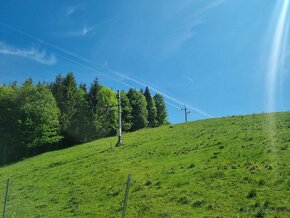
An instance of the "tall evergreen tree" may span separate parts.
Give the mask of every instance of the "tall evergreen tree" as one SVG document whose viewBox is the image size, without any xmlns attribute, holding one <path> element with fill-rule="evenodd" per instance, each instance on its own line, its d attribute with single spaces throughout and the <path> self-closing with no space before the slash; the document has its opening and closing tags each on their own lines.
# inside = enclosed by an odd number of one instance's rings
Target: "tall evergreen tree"
<svg viewBox="0 0 290 218">
<path fill-rule="evenodd" d="M 121 96 L 121 101 L 122 119 L 122 130 L 125 132 L 129 131 L 131 129 L 132 125 L 132 108 L 130 104 L 130 102 L 127 96 L 127 94 L 123 89 L 120 94 Z"/>
<path fill-rule="evenodd" d="M 58 106 L 61 112 L 60 120 L 61 128 L 62 135 L 64 136 L 64 144 L 65 146 L 69 145 L 74 144 L 76 143 L 74 139 L 73 132 L 71 128 L 72 123 L 71 122 L 73 117 L 77 111 L 77 104 L 78 90 L 76 81 L 72 73 L 68 73 L 65 78 L 60 75 L 57 76 L 55 82 L 51 85 L 52 93 L 53 93 L 56 100 Z"/>
<path fill-rule="evenodd" d="M 89 111 L 89 129 L 88 131 L 90 136 L 90 140 L 96 139 L 98 137 L 97 132 L 97 123 L 98 123 L 97 119 L 98 97 L 98 93 L 99 93 L 101 89 L 101 85 L 99 83 L 98 78 L 94 78 L 96 79 L 91 83 L 88 93 L 88 97 Z"/>
<path fill-rule="evenodd" d="M 93 138 L 90 131 L 91 130 L 90 121 L 91 116 L 90 115 L 89 105 L 87 99 L 87 95 L 86 90 L 84 85 L 80 85 L 79 89 L 77 90 L 76 103 L 75 108 L 76 106 L 76 113 L 72 116 L 71 120 L 71 124 L 68 129 L 68 131 L 73 138 L 74 143 L 81 143 L 86 142 L 92 139 Z"/>
<path fill-rule="evenodd" d="M 95 79 L 91 85 L 89 91 L 88 96 L 88 100 L 91 110 L 92 114 L 95 115 L 97 111 L 98 98 L 98 94 L 101 89 L 101 85 L 99 83 L 98 78 L 95 78 Z"/>
<path fill-rule="evenodd" d="M 157 111 L 157 122 L 158 126 L 165 125 L 163 124 L 167 124 L 169 123 L 167 119 L 167 115 L 168 117 L 166 106 L 162 95 L 158 94 L 155 94 L 154 99 L 156 105 Z"/>
<path fill-rule="evenodd" d="M 130 104 L 132 108 L 132 124 L 131 131 L 134 131 L 146 127 L 148 123 L 147 117 L 148 117 L 147 105 L 145 96 L 140 92 L 134 89 L 129 89 L 128 93 L 127 94 Z"/>
<path fill-rule="evenodd" d="M 85 83 L 82 83 L 78 86 L 80 87 L 78 88 L 83 90 L 86 97 L 88 100 L 88 94 L 87 87 Z"/>
<path fill-rule="evenodd" d="M 150 93 L 150 91 L 148 87 L 146 87 L 145 90 L 144 95 L 146 99 L 147 104 L 148 118 L 148 125 L 151 127 L 156 127 L 157 125 L 157 111 L 156 107 L 155 102 L 152 97 Z"/>
</svg>

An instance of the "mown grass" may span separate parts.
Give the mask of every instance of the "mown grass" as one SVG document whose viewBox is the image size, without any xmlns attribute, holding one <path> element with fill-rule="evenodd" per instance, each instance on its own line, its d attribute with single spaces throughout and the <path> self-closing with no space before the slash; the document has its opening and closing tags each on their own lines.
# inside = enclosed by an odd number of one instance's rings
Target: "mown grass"
<svg viewBox="0 0 290 218">
<path fill-rule="evenodd" d="M 129 133 L 124 136 L 124 145 L 116 148 L 109 145 L 116 143 L 116 138 L 108 138 L 66 149 L 43 154 L 12 165 L 0 168 L 0 197 L 4 199 L 5 187 L 5 179 L 9 177 L 11 181 L 11 187 L 7 210 L 7 217 L 120 217 L 128 173 L 132 174 L 129 200 L 127 210 L 127 217 L 290 217 L 290 113 L 278 113 L 270 115 L 275 119 L 275 134 L 271 133 L 268 123 L 268 114 L 213 119 L 143 130 L 133 133 Z"/>
</svg>

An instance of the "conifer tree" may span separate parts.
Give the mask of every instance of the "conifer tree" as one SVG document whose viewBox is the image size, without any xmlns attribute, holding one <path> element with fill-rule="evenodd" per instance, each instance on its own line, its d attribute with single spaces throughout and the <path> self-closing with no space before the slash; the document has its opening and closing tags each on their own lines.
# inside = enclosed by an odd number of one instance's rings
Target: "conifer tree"
<svg viewBox="0 0 290 218">
<path fill-rule="evenodd" d="M 97 111 L 98 99 L 98 94 L 101 89 L 101 85 L 99 83 L 98 78 L 95 78 L 95 79 L 91 85 L 89 91 L 88 96 L 88 100 L 92 115 L 95 115 Z"/>
<path fill-rule="evenodd" d="M 132 108 L 132 124 L 131 131 L 134 131 L 146 127 L 148 123 L 147 117 L 148 117 L 147 105 L 145 96 L 140 92 L 134 89 L 129 89 L 127 96 L 129 100 L 130 104 Z"/>
<path fill-rule="evenodd" d="M 129 131 L 131 129 L 132 125 L 132 108 L 130 104 L 130 102 L 127 96 L 127 94 L 123 89 L 121 92 L 121 101 L 122 119 L 122 130 L 125 132 Z"/>
<path fill-rule="evenodd" d="M 101 86 L 99 83 L 98 78 L 95 78 L 93 82 L 91 84 L 88 93 L 87 97 L 89 106 L 89 127 L 88 131 L 90 138 L 90 140 L 96 139 L 98 137 L 97 128 L 98 120 L 97 122 L 98 98 L 98 93 L 100 92 Z"/>
<path fill-rule="evenodd" d="M 150 91 L 148 87 L 146 87 L 145 90 L 144 95 L 146 99 L 147 104 L 148 118 L 148 123 L 149 127 L 156 127 L 157 125 L 157 111 L 156 107 L 155 102 L 152 97 L 150 93 Z"/>
<path fill-rule="evenodd" d="M 60 75 L 57 76 L 55 82 L 51 85 L 52 93 L 53 93 L 61 113 L 60 118 L 61 130 L 62 134 L 64 137 L 64 145 L 66 146 L 77 143 L 75 141 L 75 137 L 73 136 L 73 132 L 71 127 L 72 123 L 72 119 L 75 114 L 77 111 L 77 104 L 78 90 L 76 81 L 72 73 L 68 73 L 65 78 Z"/>
<path fill-rule="evenodd" d="M 154 99 L 156 105 L 157 111 L 157 122 L 158 126 L 159 126 L 169 123 L 167 119 L 167 111 L 165 103 L 162 95 L 158 94 L 155 94 Z"/>
<path fill-rule="evenodd" d="M 76 102 L 75 108 L 76 106 L 76 112 L 72 117 L 71 124 L 69 128 L 70 133 L 74 139 L 72 140 L 76 143 L 81 143 L 86 142 L 92 139 L 93 137 L 91 134 L 90 130 L 91 128 L 89 104 L 87 98 L 86 86 L 82 83 L 77 91 Z"/>
</svg>

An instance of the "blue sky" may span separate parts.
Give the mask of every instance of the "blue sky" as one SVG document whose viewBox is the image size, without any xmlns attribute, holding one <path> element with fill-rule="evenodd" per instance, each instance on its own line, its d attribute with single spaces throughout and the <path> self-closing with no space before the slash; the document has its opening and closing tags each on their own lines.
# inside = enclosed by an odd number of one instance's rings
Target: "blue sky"
<svg viewBox="0 0 290 218">
<path fill-rule="evenodd" d="M 269 0 L 127 0 L 119 1 L 115 0 L 49 1 L 28 0 L 24 1 L 9 0 L 9 1 L 0 0 L 0 83 L 7 83 L 17 80 L 21 82 L 30 76 L 36 81 L 42 80 L 52 81 L 57 73 L 73 72 L 78 81 L 89 83 L 97 76 L 103 84 L 114 89 L 143 88 L 147 85 L 151 87 L 152 93 L 159 92 L 163 94 L 167 103 L 170 121 L 177 124 L 185 119 L 180 107 L 187 105 L 190 109 L 189 120 L 192 120 L 241 114 L 267 112 L 267 72 L 276 23 L 278 19 L 282 0 L 277 1 Z M 290 110 L 290 80 L 286 63 L 277 81 L 277 90 L 274 111 Z M 284 43 L 285 62 L 287 63 L 288 52 L 287 43 Z"/>
</svg>

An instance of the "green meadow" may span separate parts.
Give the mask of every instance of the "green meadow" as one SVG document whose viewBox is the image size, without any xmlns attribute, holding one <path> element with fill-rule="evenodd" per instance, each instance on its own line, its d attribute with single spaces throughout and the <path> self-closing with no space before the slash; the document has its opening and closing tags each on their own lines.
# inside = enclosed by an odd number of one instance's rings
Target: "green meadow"
<svg viewBox="0 0 290 218">
<path fill-rule="evenodd" d="M 127 177 L 130 172 L 132 176 L 126 213 L 126 217 L 290 217 L 290 112 L 241 116 L 203 120 L 182 124 L 162 126 L 158 128 L 146 129 L 124 135 L 124 145 L 115 148 L 116 137 L 107 138 L 65 149 L 46 153 L 0 168 L 0 202 L 4 201 L 6 179 L 10 178 L 11 182 L 6 217 L 121 217 Z M 273 120 L 274 125 L 269 126 L 269 119 Z"/>
</svg>

